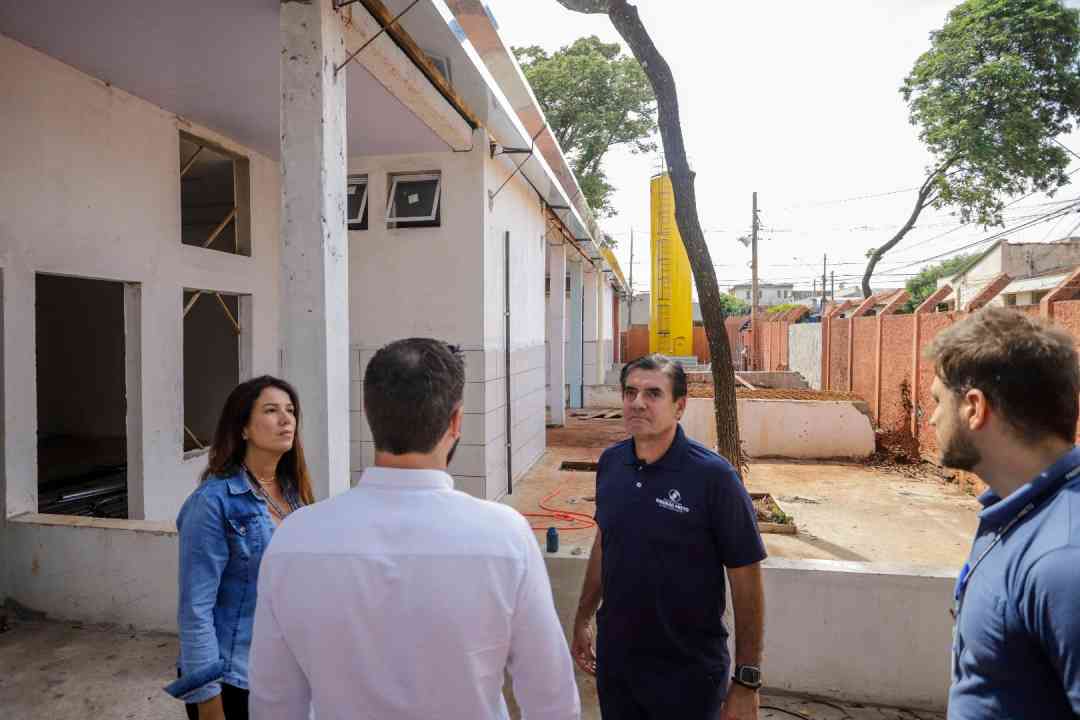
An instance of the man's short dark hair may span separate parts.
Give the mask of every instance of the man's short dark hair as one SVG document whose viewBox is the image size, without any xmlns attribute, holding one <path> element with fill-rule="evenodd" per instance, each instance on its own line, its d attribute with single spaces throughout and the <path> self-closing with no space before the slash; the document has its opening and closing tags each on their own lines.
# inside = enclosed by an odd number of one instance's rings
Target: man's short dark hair
<svg viewBox="0 0 1080 720">
<path fill-rule="evenodd" d="M 444 342 L 426 338 L 410 338 L 391 343 L 377 351 L 367 366 L 364 378 L 364 408 L 374 439 L 376 449 L 396 455 L 431 452 L 448 429 L 451 417 L 463 400 L 465 369 L 462 353 Z"/>
<path fill-rule="evenodd" d="M 687 395 L 687 379 L 685 371 L 681 363 L 659 353 L 653 353 L 641 357 L 625 365 L 622 369 L 620 377 L 620 388 L 625 391 L 626 383 L 629 373 L 635 370 L 660 370 L 672 380 L 672 388 L 673 400 L 677 400 Z"/>
<path fill-rule="evenodd" d="M 1020 312 L 999 308 L 986 308 L 940 332 L 926 352 L 935 363 L 936 375 L 947 388 L 961 395 L 974 388 L 982 391 L 992 409 L 996 411 L 1028 441 L 1035 441 L 1047 435 L 1056 436 L 1071 443 L 1075 441 L 1080 400 L 1080 368 L 1073 338 L 1063 331 L 1050 327 Z"/>
</svg>

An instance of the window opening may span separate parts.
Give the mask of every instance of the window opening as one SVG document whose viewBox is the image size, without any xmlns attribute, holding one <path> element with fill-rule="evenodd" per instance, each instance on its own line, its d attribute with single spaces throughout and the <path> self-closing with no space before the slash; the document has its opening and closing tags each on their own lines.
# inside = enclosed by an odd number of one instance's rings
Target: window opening
<svg viewBox="0 0 1080 720">
<path fill-rule="evenodd" d="M 116 518 L 128 518 L 128 492 L 127 401 L 125 345 L 124 283 L 40 274 L 36 276 L 35 342 L 37 379 L 38 511 L 44 513 Z"/>
<path fill-rule="evenodd" d="M 403 174 L 390 176 L 390 185 L 386 219 L 389 227 L 439 227 L 441 223 L 440 206 L 441 182 L 441 173 L 426 173 L 424 174 Z"/>
<path fill-rule="evenodd" d="M 347 194 L 347 230 L 352 231 L 368 230 L 368 182 L 366 174 L 361 176 L 352 176 L 348 177 Z"/>
<path fill-rule="evenodd" d="M 205 450 L 210 445 L 224 401 L 240 380 L 240 345 L 241 333 L 239 296 L 214 291 L 185 289 L 183 293 L 183 448 L 185 452 Z"/>
<path fill-rule="evenodd" d="M 179 142 L 181 205 L 181 240 L 183 244 L 247 256 L 251 256 L 250 229 L 250 177 L 248 160 L 181 131 Z"/>
</svg>

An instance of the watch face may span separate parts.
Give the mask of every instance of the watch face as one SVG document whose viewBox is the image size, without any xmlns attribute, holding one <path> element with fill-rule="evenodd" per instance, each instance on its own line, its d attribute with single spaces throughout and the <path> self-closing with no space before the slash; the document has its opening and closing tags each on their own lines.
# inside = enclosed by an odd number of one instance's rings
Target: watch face
<svg viewBox="0 0 1080 720">
<path fill-rule="evenodd" d="M 761 671 L 757 668 L 750 666 L 742 666 L 738 668 L 738 677 L 739 681 L 747 685 L 756 685 L 761 683 Z"/>
</svg>

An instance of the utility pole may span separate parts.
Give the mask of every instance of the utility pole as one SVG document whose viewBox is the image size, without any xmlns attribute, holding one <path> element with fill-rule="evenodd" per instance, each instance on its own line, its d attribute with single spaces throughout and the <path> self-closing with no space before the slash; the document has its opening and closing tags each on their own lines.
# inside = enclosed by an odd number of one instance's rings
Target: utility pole
<svg viewBox="0 0 1080 720">
<path fill-rule="evenodd" d="M 633 228 L 630 228 L 630 257 L 629 280 L 629 297 L 628 318 L 627 322 L 628 326 L 628 332 L 633 326 L 633 314 L 634 292 L 633 273 L 634 275 L 634 237 Z"/>
<path fill-rule="evenodd" d="M 827 298 L 827 287 L 826 283 L 827 277 L 827 253 L 823 257 L 823 269 L 821 295 L 821 300 L 820 315 L 824 315 Z"/>
<path fill-rule="evenodd" d="M 752 321 L 751 325 L 752 329 L 753 354 L 752 361 L 753 369 L 759 369 L 760 360 L 759 319 L 759 289 L 758 266 L 758 233 L 759 229 L 757 201 L 757 194 L 755 190 L 752 196 L 752 231 L 751 235 L 752 249 Z"/>
</svg>

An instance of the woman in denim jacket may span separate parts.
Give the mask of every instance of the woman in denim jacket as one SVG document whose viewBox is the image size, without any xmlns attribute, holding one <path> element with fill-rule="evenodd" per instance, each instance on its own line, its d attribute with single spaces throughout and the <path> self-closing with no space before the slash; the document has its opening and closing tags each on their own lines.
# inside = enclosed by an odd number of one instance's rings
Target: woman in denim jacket
<svg viewBox="0 0 1080 720">
<path fill-rule="evenodd" d="M 264 375 L 239 385 L 227 399 L 210 449 L 208 466 L 198 487 L 183 505 L 177 520 L 180 547 L 178 624 L 180 641 L 179 679 L 165 689 L 187 704 L 187 715 L 193 720 L 247 719 L 247 673 L 260 561 L 275 529 L 291 511 L 314 501 L 299 434 L 300 406 L 296 391 L 285 381 Z"/>
</svg>

